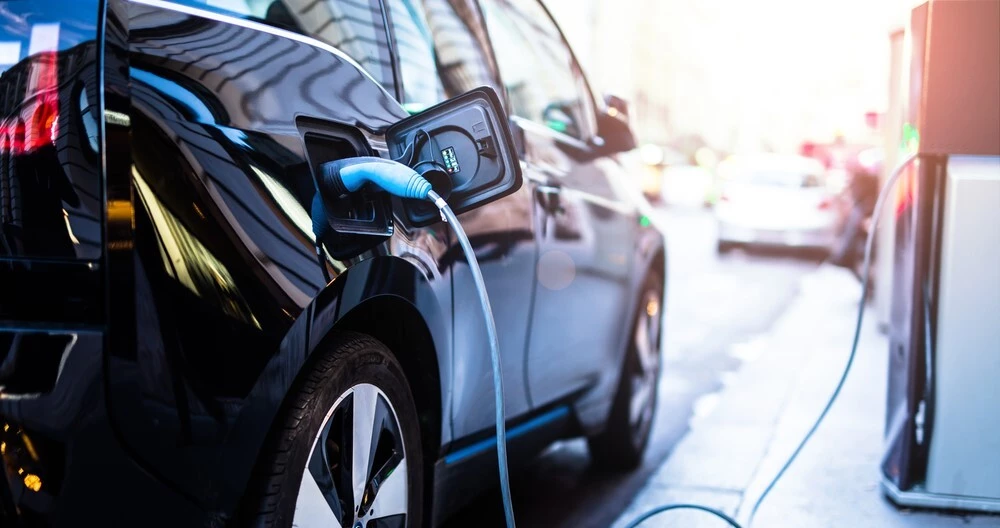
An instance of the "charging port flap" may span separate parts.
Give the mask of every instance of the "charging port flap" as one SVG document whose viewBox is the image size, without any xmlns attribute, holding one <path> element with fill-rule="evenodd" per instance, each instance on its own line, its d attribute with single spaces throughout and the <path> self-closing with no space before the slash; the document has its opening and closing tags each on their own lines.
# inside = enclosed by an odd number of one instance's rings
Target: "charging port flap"
<svg viewBox="0 0 1000 528">
<path fill-rule="evenodd" d="M 436 177 L 428 177 L 437 192 L 443 196 L 456 215 L 512 193 L 521 187 L 522 177 L 507 117 L 495 92 L 490 87 L 480 87 L 443 102 L 393 125 L 387 130 L 386 139 L 391 156 L 396 159 L 408 158 L 405 162 L 422 174 L 434 173 Z M 414 200 L 402 200 L 402 207 L 410 223 L 416 226 L 428 225 L 440 219 L 437 209 L 431 204 Z M 412 150 L 412 157 L 406 154 Z"/>
</svg>

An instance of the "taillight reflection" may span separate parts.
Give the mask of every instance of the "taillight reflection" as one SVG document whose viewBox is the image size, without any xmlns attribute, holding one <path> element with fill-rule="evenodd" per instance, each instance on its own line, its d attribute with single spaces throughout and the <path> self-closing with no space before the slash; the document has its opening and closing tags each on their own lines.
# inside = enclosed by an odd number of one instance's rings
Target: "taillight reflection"
<svg viewBox="0 0 1000 528">
<path fill-rule="evenodd" d="M 59 105 L 58 88 L 58 54 L 55 50 L 38 53 L 31 66 L 35 71 L 25 89 L 26 94 L 21 110 L 0 123 L 0 137 L 4 138 L 0 145 L 6 151 L 14 155 L 29 154 L 44 147 L 54 145 L 58 132 Z"/>
<path fill-rule="evenodd" d="M 58 98 L 56 93 L 48 93 L 43 96 L 34 110 L 29 126 L 25 133 L 25 139 L 24 150 L 28 153 L 49 145 L 54 145 L 57 134 L 58 112 Z"/>
</svg>

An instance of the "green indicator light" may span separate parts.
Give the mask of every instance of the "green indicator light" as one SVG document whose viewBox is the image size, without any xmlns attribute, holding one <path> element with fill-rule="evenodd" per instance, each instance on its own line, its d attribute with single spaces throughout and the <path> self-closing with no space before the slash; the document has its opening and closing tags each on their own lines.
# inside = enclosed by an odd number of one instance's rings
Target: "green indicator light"
<svg viewBox="0 0 1000 528">
<path fill-rule="evenodd" d="M 904 151 L 912 153 L 917 151 L 919 147 L 919 141 L 920 137 L 919 132 L 911 123 L 904 123 L 902 130 L 902 139 L 900 147 Z"/>
<path fill-rule="evenodd" d="M 403 103 L 403 108 L 408 114 L 413 115 L 417 114 L 428 108 L 428 105 L 421 103 Z"/>
<path fill-rule="evenodd" d="M 551 120 L 547 120 L 546 125 L 551 129 L 560 132 L 565 132 L 567 129 L 567 124 L 562 122 Z"/>
<path fill-rule="evenodd" d="M 448 147 L 441 151 L 441 152 L 445 168 L 449 174 L 455 174 L 461 171 L 457 158 L 456 150 L 452 147 Z"/>
<path fill-rule="evenodd" d="M 640 216 L 639 222 L 642 227 L 648 227 L 651 225 L 651 221 L 649 217 L 648 217 L 644 215 Z"/>
</svg>

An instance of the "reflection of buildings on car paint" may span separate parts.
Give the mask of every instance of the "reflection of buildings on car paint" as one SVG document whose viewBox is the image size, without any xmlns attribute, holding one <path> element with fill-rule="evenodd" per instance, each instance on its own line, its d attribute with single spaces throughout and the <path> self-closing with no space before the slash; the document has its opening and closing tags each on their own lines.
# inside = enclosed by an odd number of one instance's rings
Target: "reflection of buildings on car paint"
<svg viewBox="0 0 1000 528">
<path fill-rule="evenodd" d="M 55 51 L 59 49 L 59 39 L 60 23 L 34 23 L 29 26 L 29 30 L 27 42 L 27 53 L 23 54 L 25 42 L 18 40 L 4 41 L 0 42 L 0 73 L 19 62 L 24 58 L 40 53 Z M 22 26 L 19 30 L 23 31 L 26 27 Z"/>
</svg>

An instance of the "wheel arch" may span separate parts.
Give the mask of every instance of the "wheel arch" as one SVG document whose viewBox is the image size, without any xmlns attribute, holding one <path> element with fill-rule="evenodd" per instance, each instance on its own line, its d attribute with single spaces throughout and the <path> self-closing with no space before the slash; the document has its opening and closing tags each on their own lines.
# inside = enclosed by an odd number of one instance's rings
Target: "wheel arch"
<svg viewBox="0 0 1000 528">
<path fill-rule="evenodd" d="M 668 263 L 665 239 L 659 232 L 647 233 L 639 245 L 637 252 L 638 256 L 632 278 L 631 290 L 633 299 L 640 295 L 644 283 L 647 277 L 653 274 L 658 275 L 662 281 L 663 287 L 663 294 L 661 300 L 661 310 L 665 310 L 666 299 L 668 287 L 667 280 Z M 633 319 L 638 306 L 634 305 L 630 309 L 629 320 Z"/>
<path fill-rule="evenodd" d="M 242 460 L 259 460 L 264 441 L 295 383 L 316 351 L 321 350 L 336 333 L 349 331 L 370 335 L 386 345 L 402 367 L 418 409 L 425 463 L 431 468 L 439 454 L 442 443 L 450 440 L 450 422 L 446 422 L 450 409 L 450 400 L 444 384 L 450 380 L 450 312 L 442 308 L 427 276 L 413 264 L 399 257 L 381 256 L 361 261 L 340 274 L 322 290 L 298 318 L 283 340 L 279 351 L 269 362 L 249 397 L 236 427 L 236 433 L 246 440 L 238 458 Z M 228 499 L 229 511 L 242 501 L 238 495 Z M 425 487 L 426 499 L 431 499 L 433 488 Z M 243 473 L 245 468 L 234 466 L 235 473 Z M 425 472 L 425 484 L 433 471 Z"/>
<path fill-rule="evenodd" d="M 442 407 L 442 390 L 439 360 L 430 330 L 422 315 L 414 305 L 399 297 L 391 295 L 381 295 L 369 299 L 356 306 L 336 323 L 327 335 L 347 331 L 365 334 L 375 338 L 385 345 L 400 364 L 410 387 L 419 415 L 418 419 L 421 426 L 421 438 L 425 452 L 432 463 L 438 457 L 441 443 Z M 385 324 L 386 320 L 395 321 L 399 324 Z"/>
<path fill-rule="evenodd" d="M 655 271 L 659 272 L 661 277 L 666 285 L 667 267 L 667 260 L 665 247 L 661 246 L 656 250 L 648 267 L 647 274 Z"/>
<path fill-rule="evenodd" d="M 444 372 L 441 367 L 450 368 L 450 312 L 442 309 L 426 276 L 414 265 L 404 259 L 389 256 L 370 259 L 358 264 L 339 276 L 315 301 L 308 349 L 310 355 L 322 347 L 325 341 L 340 332 L 354 332 L 369 335 L 384 344 L 399 363 L 408 382 L 417 409 L 424 464 L 424 504 L 434 504 L 433 466 L 440 454 L 442 442 L 450 440 L 450 427 L 446 427 L 445 417 L 450 416 L 450 400 L 442 380 L 450 381 L 450 370 Z M 428 509 L 424 513 L 426 523 L 431 513 Z"/>
<path fill-rule="evenodd" d="M 444 428 L 449 402 L 444 382 L 450 381 L 450 312 L 443 309 L 427 276 L 408 260 L 392 256 L 383 256 L 362 261 L 339 275 L 315 300 L 311 312 L 311 322 L 307 348 L 309 356 L 315 352 L 332 333 L 348 331 L 370 335 L 386 345 L 402 367 L 418 409 L 422 440 L 430 460 L 436 460 L 443 441 L 447 442 L 450 429 Z"/>
<path fill-rule="evenodd" d="M 631 276 L 630 293 L 631 302 L 628 308 L 626 321 L 633 321 L 639 308 L 636 301 L 641 294 L 647 277 L 653 274 L 659 275 L 663 284 L 663 294 L 661 300 L 661 310 L 665 310 L 667 286 L 667 269 L 668 263 L 664 236 L 657 230 L 648 230 L 643 232 L 636 247 L 636 257 L 633 267 L 633 272 Z M 624 352 L 630 335 L 625 334 L 618 348 Z"/>
</svg>

